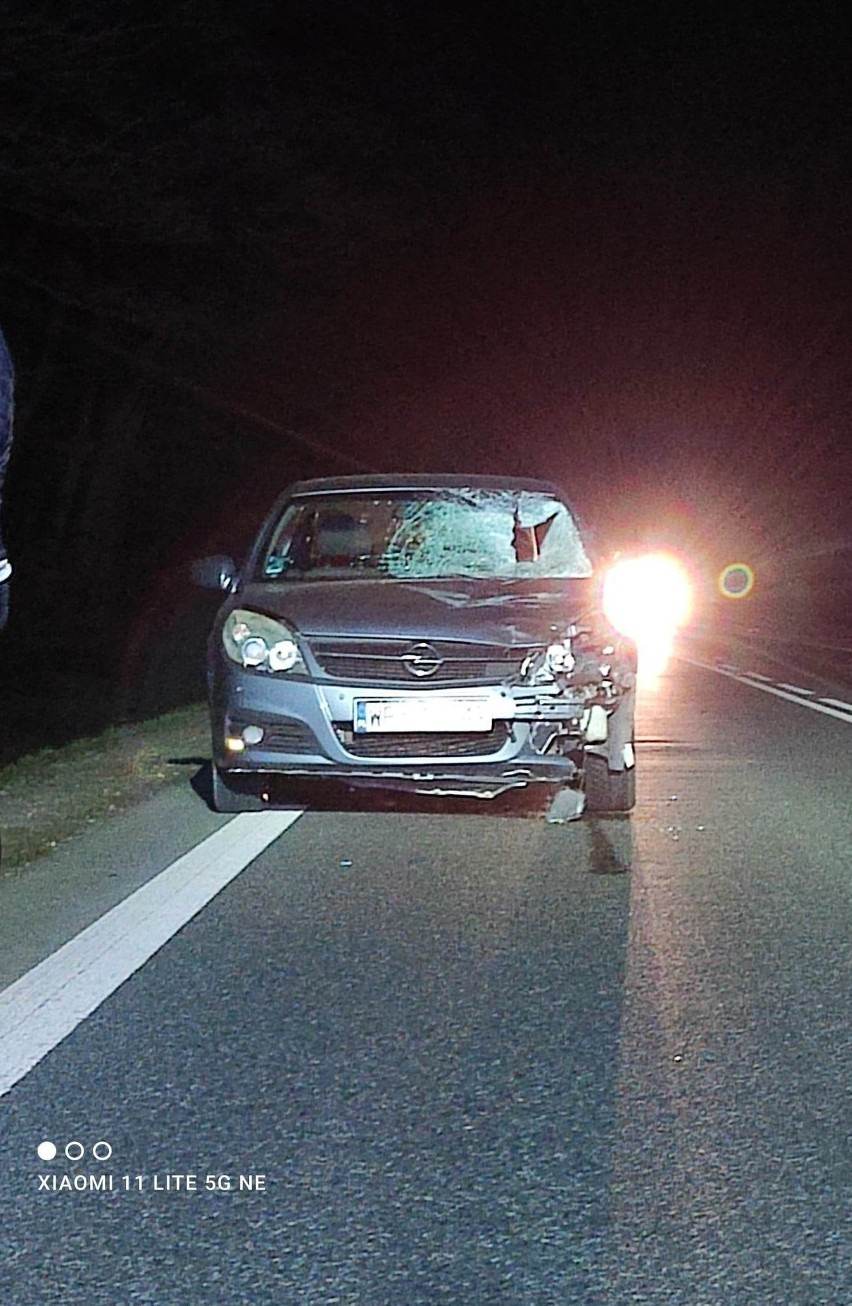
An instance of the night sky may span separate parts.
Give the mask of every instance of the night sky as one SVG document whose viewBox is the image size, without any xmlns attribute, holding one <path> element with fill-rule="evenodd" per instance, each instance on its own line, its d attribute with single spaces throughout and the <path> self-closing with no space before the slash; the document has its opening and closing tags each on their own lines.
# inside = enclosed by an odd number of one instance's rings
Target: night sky
<svg viewBox="0 0 852 1306">
<path fill-rule="evenodd" d="M 18 366 L 19 420 L 3 515 L 17 577 L 7 641 L 51 605 L 57 640 L 113 614 L 114 640 L 144 646 L 158 594 L 177 607 L 176 569 L 197 551 L 238 548 L 277 490 L 293 478 L 365 468 L 516 473 L 558 479 L 609 548 L 660 545 L 684 552 L 706 580 L 724 561 L 753 560 L 764 601 L 823 601 L 849 573 L 852 476 L 852 222 L 847 41 L 829 8 L 768 7 L 714 15 L 679 5 L 401 3 L 394 0 L 298 4 L 160 4 L 22 5 L 0 1 L 5 43 L 0 102 L 0 318 Z"/>
</svg>

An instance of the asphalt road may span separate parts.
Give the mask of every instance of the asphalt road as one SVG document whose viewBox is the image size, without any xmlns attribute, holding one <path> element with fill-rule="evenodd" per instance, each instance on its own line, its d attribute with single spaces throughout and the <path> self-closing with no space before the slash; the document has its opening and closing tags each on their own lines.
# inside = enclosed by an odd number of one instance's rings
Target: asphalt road
<svg viewBox="0 0 852 1306">
<path fill-rule="evenodd" d="M 685 1306 L 839 1306 L 852 1302 L 852 1206 L 849 1125 L 850 876 L 852 867 L 852 711 L 816 712 L 805 684 L 800 697 L 682 662 L 641 702 L 638 805 L 633 818 L 548 825 L 539 802 L 520 797 L 492 805 L 331 803 L 300 818 L 0 1101 L 0 1302 L 23 1306 L 57 1303 L 352 1304 L 363 1306 L 676 1303 Z M 148 872 L 138 844 L 113 853 L 134 886 L 176 854 L 184 818 L 193 839 L 221 824 L 189 790 L 150 833 Z M 104 883 L 122 878 L 98 862 L 79 898 L 105 907 Z M 113 1191 L 52 1191 L 62 1180 L 113 1179 Z M 35 1154 L 42 1139 L 61 1149 L 51 1163 Z M 69 1139 L 88 1149 L 76 1163 L 62 1154 Z M 105 1162 L 90 1155 L 95 1140 L 113 1148 Z"/>
</svg>

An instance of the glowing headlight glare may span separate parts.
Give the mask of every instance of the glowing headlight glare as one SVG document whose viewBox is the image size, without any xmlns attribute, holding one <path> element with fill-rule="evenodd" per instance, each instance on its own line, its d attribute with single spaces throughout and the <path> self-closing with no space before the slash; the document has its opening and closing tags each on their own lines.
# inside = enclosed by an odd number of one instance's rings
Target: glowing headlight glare
<svg viewBox="0 0 852 1306">
<path fill-rule="evenodd" d="M 663 554 L 654 554 L 621 561 L 614 566 L 606 576 L 603 595 L 604 610 L 610 622 L 624 634 L 642 644 L 666 631 L 671 632 L 688 622 L 692 606 L 691 585 L 685 569 L 676 559 Z"/>
<path fill-rule="evenodd" d="M 691 585 L 686 571 L 676 559 L 661 553 L 621 561 L 609 572 L 604 583 L 603 601 L 605 613 L 613 625 L 637 644 L 640 681 L 652 684 L 664 671 L 671 652 L 676 631 L 688 621 L 692 605 Z"/>
</svg>

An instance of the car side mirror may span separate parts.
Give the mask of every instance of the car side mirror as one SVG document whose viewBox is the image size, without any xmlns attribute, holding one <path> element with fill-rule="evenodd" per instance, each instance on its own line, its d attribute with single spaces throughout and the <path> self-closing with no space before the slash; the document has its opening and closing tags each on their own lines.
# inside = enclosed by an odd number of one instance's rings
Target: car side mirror
<svg viewBox="0 0 852 1306">
<path fill-rule="evenodd" d="M 215 555 L 202 558 L 193 562 L 191 568 L 191 575 L 193 582 L 201 588 L 226 591 L 230 590 L 238 575 L 238 569 L 233 559 L 226 555 Z"/>
</svg>

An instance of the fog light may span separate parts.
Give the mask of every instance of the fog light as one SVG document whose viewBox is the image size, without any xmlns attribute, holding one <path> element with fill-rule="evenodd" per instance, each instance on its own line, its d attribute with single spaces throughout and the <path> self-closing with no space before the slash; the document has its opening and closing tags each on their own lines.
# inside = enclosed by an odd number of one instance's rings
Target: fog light
<svg viewBox="0 0 852 1306">
<path fill-rule="evenodd" d="M 231 736 L 226 736 L 224 742 L 227 751 L 237 753 L 244 751 L 245 747 L 245 742 L 241 737 Z"/>
<path fill-rule="evenodd" d="M 247 746 L 256 745 L 262 741 L 264 734 L 263 730 L 260 726 L 254 725 L 247 725 L 242 732 L 242 738 Z"/>
</svg>

